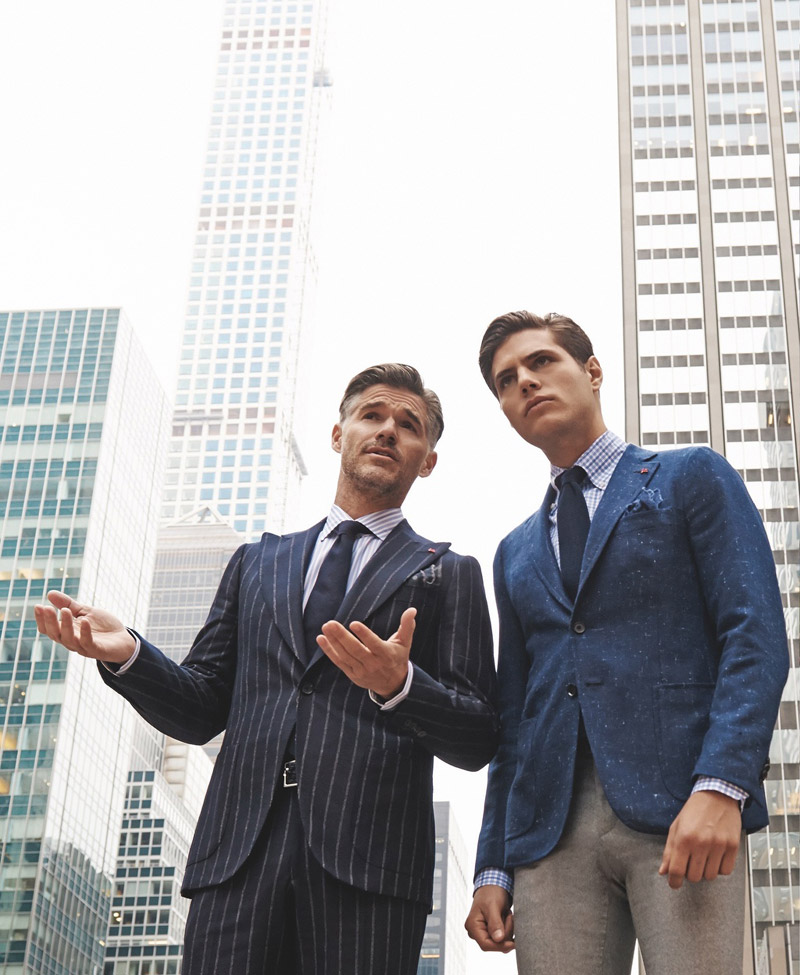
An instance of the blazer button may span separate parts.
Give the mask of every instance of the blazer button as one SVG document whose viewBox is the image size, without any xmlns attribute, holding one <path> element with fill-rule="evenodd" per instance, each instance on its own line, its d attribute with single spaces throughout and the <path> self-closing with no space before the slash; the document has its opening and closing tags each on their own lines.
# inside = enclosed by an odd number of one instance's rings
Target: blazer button
<svg viewBox="0 0 800 975">
<path fill-rule="evenodd" d="M 578 621 L 573 624 L 573 631 L 578 634 L 583 634 L 586 629 L 585 625 L 581 622 Z"/>
<path fill-rule="evenodd" d="M 315 688 L 315 685 L 313 681 L 309 680 L 301 684 L 300 689 L 301 693 L 305 695 L 309 695 L 313 693 Z"/>
<path fill-rule="evenodd" d="M 578 689 L 575 684 L 569 683 L 566 688 L 567 696 L 571 698 L 576 698 L 578 695 Z"/>
</svg>

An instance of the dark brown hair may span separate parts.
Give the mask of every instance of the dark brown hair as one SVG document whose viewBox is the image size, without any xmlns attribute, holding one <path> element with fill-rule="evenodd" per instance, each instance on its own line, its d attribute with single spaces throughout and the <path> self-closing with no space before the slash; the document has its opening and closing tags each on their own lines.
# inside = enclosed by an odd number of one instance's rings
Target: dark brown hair
<svg viewBox="0 0 800 975">
<path fill-rule="evenodd" d="M 484 379 L 494 396 L 498 394 L 493 382 L 492 371 L 494 357 L 498 349 L 508 337 L 517 332 L 527 329 L 546 329 L 552 332 L 554 340 L 579 363 L 584 364 L 594 354 L 591 341 L 582 329 L 571 319 L 557 313 L 549 313 L 543 317 L 522 310 L 505 314 L 493 320 L 484 334 L 479 353 L 479 366 Z"/>
<path fill-rule="evenodd" d="M 340 423 L 345 420 L 352 408 L 357 397 L 367 388 L 381 384 L 405 390 L 419 397 L 425 405 L 426 415 L 425 419 L 426 433 L 431 449 L 435 447 L 443 432 L 444 424 L 441 403 L 436 393 L 425 387 L 421 376 L 414 367 L 400 363 L 386 363 L 364 369 L 351 379 L 346 388 L 339 409 Z"/>
</svg>

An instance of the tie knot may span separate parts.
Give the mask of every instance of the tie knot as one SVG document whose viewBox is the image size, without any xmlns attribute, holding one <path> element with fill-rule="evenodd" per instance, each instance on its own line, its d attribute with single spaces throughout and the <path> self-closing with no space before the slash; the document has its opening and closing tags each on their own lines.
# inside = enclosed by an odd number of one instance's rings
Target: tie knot
<svg viewBox="0 0 800 975">
<path fill-rule="evenodd" d="M 581 486 L 587 475 L 585 470 L 579 466 L 574 466 L 564 471 L 556 477 L 555 484 L 559 491 L 566 484 L 573 483 Z"/>
<path fill-rule="evenodd" d="M 333 530 L 332 534 L 335 536 L 344 536 L 350 538 L 354 538 L 361 534 L 373 534 L 369 528 L 359 521 L 347 520 L 339 523 Z"/>
</svg>

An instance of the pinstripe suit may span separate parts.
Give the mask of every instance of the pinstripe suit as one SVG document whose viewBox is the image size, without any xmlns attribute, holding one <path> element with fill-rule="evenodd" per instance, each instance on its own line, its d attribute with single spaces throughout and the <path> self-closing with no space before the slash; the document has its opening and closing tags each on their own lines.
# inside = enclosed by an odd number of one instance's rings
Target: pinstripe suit
<svg viewBox="0 0 800 975">
<path fill-rule="evenodd" d="M 318 650 L 306 667 L 301 603 L 305 570 L 322 524 L 282 537 L 266 534 L 259 543 L 242 546 L 234 555 L 224 575 L 206 623 L 181 666 L 173 663 L 143 638 L 136 663 L 120 678 L 100 666 L 101 676 L 159 730 L 192 743 L 204 743 L 224 728 L 226 734 L 192 844 L 183 889 L 187 895 L 229 882 L 275 827 L 264 829 L 276 795 L 284 806 L 288 800 L 276 788 L 290 735 L 295 725 L 299 781 L 295 799 L 308 851 L 329 877 L 355 890 L 431 907 L 433 866 L 432 757 L 468 769 L 478 769 L 492 758 L 497 741 L 490 625 L 477 561 L 419 536 L 403 521 L 394 529 L 348 592 L 336 618 L 345 623 L 358 618 L 382 636 L 395 632 L 404 608 L 417 607 L 417 624 L 411 651 L 414 674 L 409 695 L 394 711 L 383 712 Z M 280 820 L 286 810 L 275 807 L 272 816 Z"/>
</svg>

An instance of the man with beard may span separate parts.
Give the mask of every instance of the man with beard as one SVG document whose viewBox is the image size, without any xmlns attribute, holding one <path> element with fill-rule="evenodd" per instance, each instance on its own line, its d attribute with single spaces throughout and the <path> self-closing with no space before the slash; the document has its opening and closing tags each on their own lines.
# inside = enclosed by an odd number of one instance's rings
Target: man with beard
<svg viewBox="0 0 800 975">
<path fill-rule="evenodd" d="M 478 563 L 414 533 L 399 509 L 414 481 L 433 472 L 443 421 L 439 400 L 409 365 L 387 364 L 361 371 L 347 386 L 332 436 L 332 448 L 342 456 L 335 502 L 327 518 L 306 531 L 244 545 L 232 556 L 206 623 L 180 666 L 110 615 L 54 591 L 35 612 L 40 631 L 77 653 L 98 659 L 102 678 L 162 733 L 197 744 L 226 732 L 189 856 L 182 892 L 192 898 L 185 940 L 184 975 L 342 975 L 414 975 L 432 894 L 434 855 L 432 768 L 434 756 L 465 769 L 479 769 L 491 759 L 497 744 L 491 631 Z"/>
</svg>

